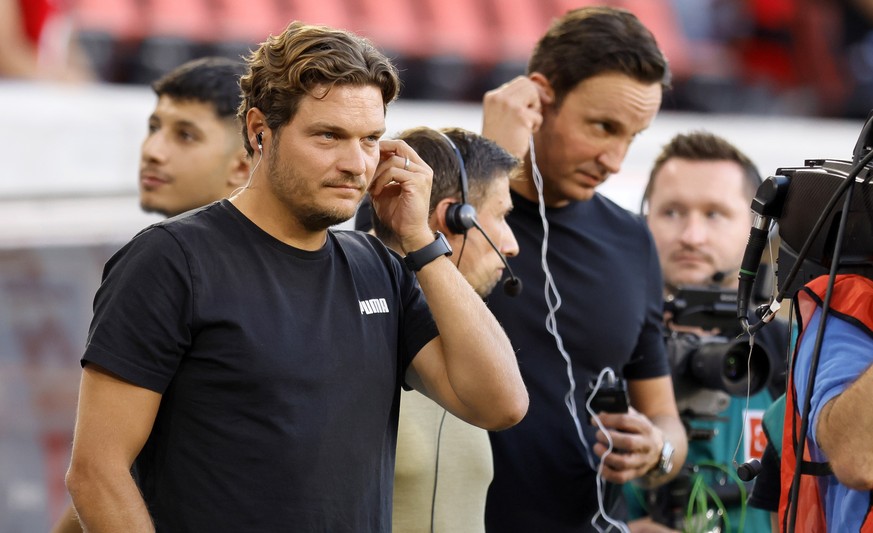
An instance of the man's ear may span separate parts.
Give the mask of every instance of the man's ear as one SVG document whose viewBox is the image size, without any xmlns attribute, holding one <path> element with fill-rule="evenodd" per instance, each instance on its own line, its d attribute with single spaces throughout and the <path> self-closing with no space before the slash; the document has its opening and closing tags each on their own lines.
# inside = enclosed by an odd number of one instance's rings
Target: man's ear
<svg viewBox="0 0 873 533">
<path fill-rule="evenodd" d="M 544 75 L 538 72 L 534 72 L 529 75 L 529 77 L 536 85 L 539 93 L 541 104 L 544 107 L 553 104 L 555 100 L 554 90 L 549 81 Z"/>
<path fill-rule="evenodd" d="M 451 231 L 448 228 L 446 221 L 446 213 L 449 206 L 455 203 L 458 203 L 459 200 L 453 198 L 447 197 L 438 202 L 429 218 L 429 225 L 432 231 L 440 231 L 449 238 L 453 235 Z"/>
<path fill-rule="evenodd" d="M 266 128 L 266 119 L 263 113 L 257 108 L 252 107 L 248 110 L 244 119 L 246 127 L 246 131 L 248 136 L 248 142 L 250 146 L 255 153 L 262 150 L 262 143 L 263 137 L 258 138 L 258 134 L 263 132 Z"/>
</svg>

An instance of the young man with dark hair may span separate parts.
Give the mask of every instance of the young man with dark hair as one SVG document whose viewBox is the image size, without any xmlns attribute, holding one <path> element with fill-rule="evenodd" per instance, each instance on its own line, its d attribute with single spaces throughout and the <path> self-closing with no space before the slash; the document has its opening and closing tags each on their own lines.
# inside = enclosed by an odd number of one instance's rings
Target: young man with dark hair
<svg viewBox="0 0 873 533">
<path fill-rule="evenodd" d="M 140 203 L 143 210 L 173 216 L 229 196 L 236 189 L 244 185 L 248 177 L 249 159 L 243 146 L 239 123 L 236 114 L 240 101 L 239 79 L 245 68 L 244 63 L 220 57 L 210 57 L 191 61 L 180 66 L 153 83 L 152 88 L 158 98 L 156 106 L 148 120 L 148 132 L 141 149 L 139 181 Z"/>
<path fill-rule="evenodd" d="M 239 79 L 245 69 L 244 63 L 220 57 L 206 57 L 187 62 L 172 70 L 154 83 L 152 88 L 158 98 L 155 108 L 148 119 L 148 132 L 141 146 L 139 181 L 140 203 L 143 210 L 160 213 L 168 217 L 226 198 L 236 189 L 245 184 L 250 168 L 250 161 L 243 147 L 236 115 L 241 99 Z M 70 505 L 53 527 L 53 533 L 77 533 L 82 531 L 74 509 Z"/>
</svg>

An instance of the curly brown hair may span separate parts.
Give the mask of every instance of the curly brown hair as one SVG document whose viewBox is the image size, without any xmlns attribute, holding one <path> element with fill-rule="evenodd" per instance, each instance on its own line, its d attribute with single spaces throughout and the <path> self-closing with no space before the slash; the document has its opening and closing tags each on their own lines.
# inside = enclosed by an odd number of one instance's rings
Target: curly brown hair
<svg viewBox="0 0 873 533">
<path fill-rule="evenodd" d="M 240 80 L 242 99 L 238 113 L 242 126 L 242 132 L 246 150 L 251 156 L 254 150 L 249 140 L 245 117 L 250 109 L 257 108 L 265 115 L 267 126 L 276 133 L 294 117 L 301 99 L 307 95 L 322 99 L 328 92 L 314 94 L 314 89 L 341 85 L 376 86 L 380 89 L 385 107 L 398 96 L 400 84 L 398 71 L 386 56 L 379 52 L 371 42 L 350 32 L 319 25 L 310 25 L 294 21 L 278 36 L 272 35 L 247 57 L 248 71 Z"/>
</svg>

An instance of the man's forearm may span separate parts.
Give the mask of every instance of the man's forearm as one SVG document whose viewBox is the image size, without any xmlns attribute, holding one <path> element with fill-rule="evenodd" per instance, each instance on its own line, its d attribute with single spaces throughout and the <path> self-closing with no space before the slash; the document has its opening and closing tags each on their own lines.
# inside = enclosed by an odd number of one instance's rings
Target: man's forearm
<svg viewBox="0 0 873 533">
<path fill-rule="evenodd" d="M 73 477 L 68 476 L 67 484 L 80 520 L 82 530 L 86 533 L 97 533 L 123 531 L 141 533 L 150 533 L 156 531 L 146 506 L 132 478 L 108 482 L 97 482 L 79 483 Z"/>
<path fill-rule="evenodd" d="M 501 326 L 481 299 L 448 258 L 441 258 L 424 267 L 418 274 L 418 278 L 438 327 L 444 355 L 447 378 L 459 400 L 480 420 L 473 421 L 478 425 L 495 429 L 512 425 L 526 413 L 528 402 L 527 391 L 521 378 L 512 346 Z"/>
<path fill-rule="evenodd" d="M 835 475 L 844 485 L 857 490 L 873 490 L 873 449 L 870 445 L 873 440 L 873 402 L 869 401 L 873 393 L 873 367 L 869 367 L 850 387 L 826 404 L 820 412 L 816 434 L 819 444 L 827 456 Z"/>
</svg>

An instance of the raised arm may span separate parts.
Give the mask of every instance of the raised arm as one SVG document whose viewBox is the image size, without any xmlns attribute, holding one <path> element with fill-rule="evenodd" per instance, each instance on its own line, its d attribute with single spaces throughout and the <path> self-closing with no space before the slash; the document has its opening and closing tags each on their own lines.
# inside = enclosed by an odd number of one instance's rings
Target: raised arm
<svg viewBox="0 0 873 533">
<path fill-rule="evenodd" d="M 496 430 L 514 425 L 525 415 L 528 404 L 527 392 L 520 375 L 512 347 L 501 327 L 481 299 L 449 259 L 441 257 L 424 266 L 417 274 L 419 281 L 441 335 L 424 346 L 414 358 L 407 376 L 407 382 L 460 418 L 480 427 Z M 416 251 L 433 242 L 434 236 L 427 223 L 428 209 L 432 171 L 409 146 L 401 141 L 381 141 L 383 157 L 370 190 L 374 207 L 380 219 L 390 225 L 399 239 L 403 253 Z"/>
<path fill-rule="evenodd" d="M 154 532 L 153 523 L 138 489 L 130 473 L 131 466 L 149 436 L 161 399 L 158 393 L 133 385 L 93 364 L 87 364 L 83 369 L 70 467 L 66 477 L 66 483 L 84 530 L 90 533 L 122 531 L 135 532 Z"/>
<path fill-rule="evenodd" d="M 487 92 L 483 99 L 483 118 L 482 135 L 494 141 L 519 159 L 523 159 L 528 152 L 530 135 L 537 130 L 542 122 L 542 106 L 548 99 L 540 84 L 534 81 L 542 78 L 538 74 L 532 77 L 519 76 L 495 89 Z"/>
</svg>

